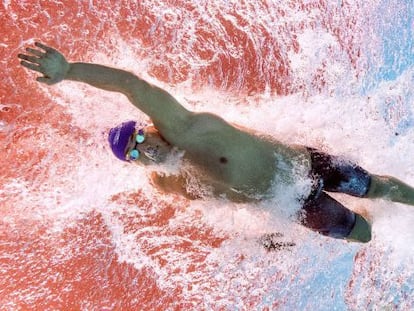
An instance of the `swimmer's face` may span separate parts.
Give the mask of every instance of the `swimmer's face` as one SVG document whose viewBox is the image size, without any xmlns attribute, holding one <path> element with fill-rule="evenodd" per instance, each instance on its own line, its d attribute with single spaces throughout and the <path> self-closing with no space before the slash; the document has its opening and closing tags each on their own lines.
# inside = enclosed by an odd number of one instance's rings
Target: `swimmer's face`
<svg viewBox="0 0 414 311">
<path fill-rule="evenodd" d="M 164 140 L 162 138 L 154 127 L 150 126 L 144 128 L 134 132 L 129 139 L 125 152 L 126 160 L 132 163 L 141 164 L 147 165 L 148 164 L 160 163 L 164 161 L 171 149 L 171 146 Z"/>
</svg>

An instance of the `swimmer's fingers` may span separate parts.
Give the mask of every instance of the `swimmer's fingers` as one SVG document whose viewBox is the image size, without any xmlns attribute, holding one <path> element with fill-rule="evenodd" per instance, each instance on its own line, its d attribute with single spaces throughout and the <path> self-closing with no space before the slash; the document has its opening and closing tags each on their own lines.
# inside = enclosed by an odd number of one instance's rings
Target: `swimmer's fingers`
<svg viewBox="0 0 414 311">
<path fill-rule="evenodd" d="M 36 64 L 25 61 L 21 61 L 20 64 L 25 67 L 34 71 L 38 72 L 43 73 L 38 64 L 37 66 Z"/>
<path fill-rule="evenodd" d="M 35 42 L 35 46 L 36 46 L 40 48 L 49 53 L 53 53 L 57 52 L 56 50 L 43 44 L 39 42 Z"/>
<path fill-rule="evenodd" d="M 21 60 L 21 65 L 31 70 L 42 73 L 44 75 L 37 78 L 37 81 L 51 85 L 59 82 L 65 79 L 66 75 L 70 69 L 70 65 L 62 54 L 56 50 L 36 41 L 35 46 L 42 50 L 27 48 L 26 51 L 31 54 L 28 55 L 24 54 L 19 54 L 18 56 Z"/>
<path fill-rule="evenodd" d="M 41 70 L 39 66 L 34 64 L 35 63 L 30 63 L 22 60 L 21 65 L 27 68 L 35 71 L 44 74 L 43 70 Z M 50 78 L 46 76 L 41 76 L 43 77 L 38 77 L 35 79 L 39 82 L 44 83 L 50 85 L 54 84 L 55 82 L 50 79 Z"/>
<path fill-rule="evenodd" d="M 41 62 L 41 59 L 37 57 L 33 56 L 31 56 L 23 54 L 18 54 L 18 58 L 23 59 L 21 60 L 25 60 L 31 63 L 38 64 L 42 63 Z"/>
<path fill-rule="evenodd" d="M 44 57 L 45 55 L 46 54 L 38 50 L 30 48 L 26 48 L 26 50 L 27 52 L 36 56 L 40 58 L 40 57 Z"/>
</svg>

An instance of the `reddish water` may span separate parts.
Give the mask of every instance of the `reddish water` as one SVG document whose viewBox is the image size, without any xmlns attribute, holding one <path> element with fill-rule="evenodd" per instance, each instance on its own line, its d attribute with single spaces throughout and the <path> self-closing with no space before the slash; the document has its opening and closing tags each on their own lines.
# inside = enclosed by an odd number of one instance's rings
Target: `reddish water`
<svg viewBox="0 0 414 311">
<path fill-rule="evenodd" d="M 287 95 L 299 91 L 309 95 L 329 91 L 330 83 L 326 61 L 322 61 L 305 74 L 308 80 L 294 74 L 287 54 L 300 52 L 297 36 L 302 30 L 320 27 L 336 39 L 343 61 L 348 64 L 354 77 L 358 77 L 366 61 L 360 52 L 363 23 L 357 18 L 362 14 L 361 7 L 342 1 L 342 5 L 330 5 L 328 1 L 289 1 L 282 5 L 260 1 L 242 2 L 216 1 L 108 1 L 48 2 L 3 1 L 0 7 L 0 60 L 3 71 L 0 93 L 0 139 L 2 148 L 0 166 L 0 310 L 200 310 L 255 309 L 266 310 L 283 308 L 299 288 L 288 295 L 285 288 L 303 278 L 296 273 L 307 258 L 289 263 L 285 269 L 275 269 L 294 254 L 268 254 L 259 248 L 246 255 L 237 245 L 230 252 L 226 244 L 239 233 L 225 231 L 204 220 L 202 213 L 190 207 L 188 201 L 175 197 L 157 197 L 148 192 L 121 186 L 129 174 L 123 166 L 123 177 L 117 179 L 118 164 L 110 161 L 109 151 L 96 142 L 97 132 L 105 132 L 110 124 L 110 116 L 113 112 L 117 123 L 132 110 L 124 101 L 80 86 L 80 95 L 76 94 L 77 85 L 68 89 L 41 87 L 34 80 L 34 75 L 20 67 L 16 55 L 37 40 L 57 48 L 71 60 L 88 61 L 103 59 L 120 64 L 125 57 L 136 63 L 145 62 L 145 75 L 173 89 L 177 85 L 185 85 L 196 92 L 207 87 L 241 97 L 260 94 Z M 78 105 L 83 94 L 92 97 L 83 105 Z M 338 50 L 332 49 L 330 57 L 335 59 Z M 139 75 L 141 68 L 129 68 Z"/>
</svg>

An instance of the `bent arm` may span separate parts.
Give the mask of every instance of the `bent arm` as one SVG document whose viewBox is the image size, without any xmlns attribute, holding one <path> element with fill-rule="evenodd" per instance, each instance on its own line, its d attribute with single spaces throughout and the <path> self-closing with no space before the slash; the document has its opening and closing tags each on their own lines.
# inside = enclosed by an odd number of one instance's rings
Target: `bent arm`
<svg viewBox="0 0 414 311">
<path fill-rule="evenodd" d="M 77 62 L 73 63 L 69 63 L 69 69 L 64 78 L 64 79 L 69 80 L 86 83 L 90 85 L 104 90 L 123 93 L 127 95 L 129 91 L 129 83 L 136 77 L 130 72 L 105 66 L 91 63 L 84 63 Z"/>
<path fill-rule="evenodd" d="M 164 135 L 168 132 L 179 133 L 187 126 L 188 118 L 191 113 L 180 104 L 174 97 L 164 90 L 151 84 L 129 72 L 101 65 L 86 63 L 70 63 L 70 68 L 64 79 L 87 83 L 95 87 L 109 91 L 119 92 L 127 96 L 131 103 L 150 117 L 161 134 Z"/>
<path fill-rule="evenodd" d="M 189 117 L 193 114 L 186 109 L 172 96 L 166 91 L 152 85 L 127 71 L 90 63 L 68 63 L 63 55 L 56 50 L 40 43 L 34 43 L 40 50 L 29 48 L 25 50 L 31 54 L 19 54 L 18 57 L 23 60 L 21 64 L 25 67 L 44 75 L 37 78 L 37 81 L 51 85 L 59 82 L 63 80 L 71 80 L 86 83 L 90 85 L 104 90 L 122 93 L 139 109 L 149 116 L 163 136 L 168 133 L 171 137 L 176 137 L 188 127 Z"/>
</svg>

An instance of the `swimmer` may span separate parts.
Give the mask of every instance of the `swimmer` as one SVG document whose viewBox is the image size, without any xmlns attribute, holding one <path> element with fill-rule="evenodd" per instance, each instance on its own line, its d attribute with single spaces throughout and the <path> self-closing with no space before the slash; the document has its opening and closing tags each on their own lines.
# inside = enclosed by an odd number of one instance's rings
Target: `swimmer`
<svg viewBox="0 0 414 311">
<path fill-rule="evenodd" d="M 124 94 L 134 106 L 147 115 L 153 122 L 152 126 L 140 127 L 133 121 L 125 122 L 111 129 L 108 136 L 109 144 L 113 153 L 119 160 L 142 165 L 162 164 L 173 150 L 179 150 L 184 153 L 183 158 L 196 168 L 201 182 L 210 188 L 213 194 L 237 202 L 248 202 L 267 198 L 272 195 L 272 187 L 277 180 L 294 184 L 298 170 L 303 172 L 302 178 L 309 178 L 313 186 L 311 192 L 297 198 L 303 207 L 298 219 L 303 225 L 326 236 L 350 241 L 367 242 L 371 240 L 371 225 L 364 217 L 348 209 L 330 196 L 327 192 L 339 192 L 361 198 L 380 198 L 405 204 L 414 205 L 414 189 L 393 177 L 373 175 L 354 163 L 305 146 L 285 145 L 270 137 L 230 124 L 220 117 L 211 113 L 197 113 L 188 110 L 166 91 L 148 83 L 130 72 L 96 64 L 75 62 L 69 63 L 61 53 L 54 49 L 40 43 L 35 43 L 36 48 L 26 48 L 27 54 L 18 54 L 22 66 L 41 74 L 36 81 L 50 85 L 66 80 L 82 82 L 101 89 Z M 187 189 L 188 174 L 169 175 L 156 173 L 152 175 L 152 183 L 164 192 L 180 193 L 189 199 L 197 197 Z"/>
</svg>

